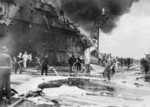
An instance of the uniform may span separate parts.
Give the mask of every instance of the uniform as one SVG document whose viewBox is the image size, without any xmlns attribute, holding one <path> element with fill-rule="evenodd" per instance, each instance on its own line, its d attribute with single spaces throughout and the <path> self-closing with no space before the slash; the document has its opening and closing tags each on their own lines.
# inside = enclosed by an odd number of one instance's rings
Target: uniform
<svg viewBox="0 0 150 107">
<path fill-rule="evenodd" d="M 10 82 L 11 69 L 12 63 L 11 59 L 9 55 L 5 53 L 7 48 L 6 47 L 2 47 L 3 51 L 0 50 L 0 98 L 1 100 L 3 96 L 2 95 L 3 91 L 5 90 L 7 94 L 6 93 L 6 98 L 9 99 L 10 99 L 11 95 Z"/>
</svg>

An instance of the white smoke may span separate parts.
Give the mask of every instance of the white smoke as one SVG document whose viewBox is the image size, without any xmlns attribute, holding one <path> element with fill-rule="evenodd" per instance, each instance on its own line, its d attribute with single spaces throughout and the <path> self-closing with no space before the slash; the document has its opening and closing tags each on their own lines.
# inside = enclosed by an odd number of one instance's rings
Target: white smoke
<svg viewBox="0 0 150 107">
<path fill-rule="evenodd" d="M 8 53 L 11 54 L 16 51 L 14 49 L 15 44 L 14 40 L 15 41 L 13 38 L 13 34 L 12 36 L 11 32 L 8 32 L 4 34 L 3 37 L 0 38 L 0 46 L 4 46 L 2 45 L 7 46 L 8 50 Z"/>
<path fill-rule="evenodd" d="M 101 33 L 100 42 L 100 49 L 102 52 L 111 53 L 116 56 L 129 57 L 140 58 L 144 56 L 144 53 L 150 53 L 150 7 L 150 0 L 142 0 L 139 2 L 135 3 L 132 7 L 130 12 L 124 15 L 119 19 L 117 23 L 117 27 L 113 30 L 111 34 L 107 34 Z"/>
</svg>

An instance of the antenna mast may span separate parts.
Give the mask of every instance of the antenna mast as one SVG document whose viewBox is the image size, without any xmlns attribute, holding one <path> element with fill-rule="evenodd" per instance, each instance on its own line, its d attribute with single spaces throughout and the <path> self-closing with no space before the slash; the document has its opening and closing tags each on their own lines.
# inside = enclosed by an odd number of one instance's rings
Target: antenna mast
<svg viewBox="0 0 150 107">
<path fill-rule="evenodd" d="M 96 42 L 97 46 L 97 50 L 96 48 L 97 53 L 99 53 L 99 40 L 100 34 L 99 36 L 100 31 L 99 31 L 106 22 L 107 22 L 108 18 L 108 12 L 106 12 L 105 8 L 101 8 L 103 9 L 99 9 L 96 14 L 96 17 L 94 19 L 94 24 L 90 34 L 90 36 L 94 41 L 98 41 Z"/>
</svg>

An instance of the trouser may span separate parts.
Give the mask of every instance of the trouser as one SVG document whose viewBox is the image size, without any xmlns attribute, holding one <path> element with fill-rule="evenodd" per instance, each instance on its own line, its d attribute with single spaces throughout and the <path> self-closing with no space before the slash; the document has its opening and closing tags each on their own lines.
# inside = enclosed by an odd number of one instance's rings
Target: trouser
<svg viewBox="0 0 150 107">
<path fill-rule="evenodd" d="M 3 95 L 2 94 L 5 88 L 6 94 L 6 98 L 9 99 L 10 99 L 11 95 L 10 81 L 10 74 L 11 70 L 7 68 L 0 68 L 0 99 L 2 99 Z"/>
<path fill-rule="evenodd" d="M 23 65 L 25 69 L 27 66 L 27 61 L 23 61 Z"/>
<path fill-rule="evenodd" d="M 90 64 L 85 64 L 86 69 L 86 73 L 90 73 Z"/>
<path fill-rule="evenodd" d="M 41 75 L 43 75 L 45 71 L 45 76 L 46 74 L 47 76 L 48 69 L 47 65 L 42 65 Z"/>
<path fill-rule="evenodd" d="M 81 71 L 81 65 L 78 61 L 78 63 L 76 63 L 77 69 L 77 71 Z"/>
<path fill-rule="evenodd" d="M 128 68 L 130 68 L 130 62 L 126 63 L 128 64 Z"/>
<path fill-rule="evenodd" d="M 22 71 L 21 64 L 17 63 L 15 63 L 14 67 L 15 65 L 14 69 L 14 73 L 17 73 L 18 69 L 20 74 Z"/>
<path fill-rule="evenodd" d="M 112 74 L 113 76 L 116 72 L 116 66 L 113 66 L 111 70 L 112 72 Z"/>
<path fill-rule="evenodd" d="M 111 74 L 112 70 L 110 66 L 106 66 L 106 67 L 103 73 L 103 76 L 108 78 L 109 81 L 111 77 Z"/>
<path fill-rule="evenodd" d="M 102 60 L 101 62 L 101 58 L 98 58 L 98 64 L 101 64 Z"/>
<path fill-rule="evenodd" d="M 150 69 L 148 65 L 145 65 L 144 68 L 144 73 L 147 74 L 149 70 Z"/>
<path fill-rule="evenodd" d="M 70 76 L 72 72 L 72 69 L 73 65 L 70 65 Z"/>
<path fill-rule="evenodd" d="M 17 73 L 17 71 L 19 67 L 18 63 L 15 63 L 14 66 L 14 73 Z"/>
</svg>

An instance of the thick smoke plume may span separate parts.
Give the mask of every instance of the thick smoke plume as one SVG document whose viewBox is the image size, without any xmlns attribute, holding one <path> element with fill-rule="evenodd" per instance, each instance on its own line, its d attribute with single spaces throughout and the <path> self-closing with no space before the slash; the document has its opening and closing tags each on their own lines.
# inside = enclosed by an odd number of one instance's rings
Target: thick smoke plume
<svg viewBox="0 0 150 107">
<path fill-rule="evenodd" d="M 150 25 L 150 0 L 142 0 L 132 6 L 130 12 L 120 17 L 116 24 L 117 24 L 117 27 L 110 33 L 112 34 L 107 34 L 101 33 L 100 42 L 100 51 L 106 53 L 112 53 L 112 55 L 122 57 L 130 57 L 134 58 L 139 59 L 146 56 L 143 54 L 149 54 L 150 52 L 150 29 L 149 31 Z"/>
<path fill-rule="evenodd" d="M 105 25 L 103 26 L 102 31 L 106 33 L 111 32 L 114 27 L 116 27 L 116 23 L 115 25 L 116 20 L 118 20 L 119 16 L 120 16 L 130 11 L 130 7 L 131 7 L 133 3 L 138 1 L 140 0 L 62 0 L 60 1 L 61 5 L 61 8 L 65 11 L 65 15 L 71 19 L 74 22 L 80 25 L 80 27 L 84 28 L 87 32 L 90 32 L 93 26 L 93 23 L 95 19 L 97 11 L 102 8 L 104 8 L 108 11 L 109 15 L 109 18 Z"/>
</svg>

